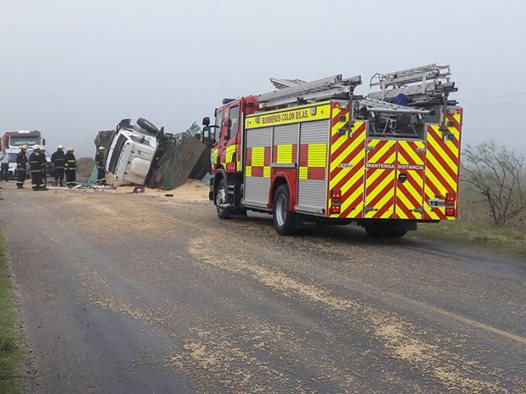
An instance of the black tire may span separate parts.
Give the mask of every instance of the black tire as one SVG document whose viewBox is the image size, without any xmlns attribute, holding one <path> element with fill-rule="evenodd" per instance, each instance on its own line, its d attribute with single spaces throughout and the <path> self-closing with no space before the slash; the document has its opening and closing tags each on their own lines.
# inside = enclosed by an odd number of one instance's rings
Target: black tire
<svg viewBox="0 0 526 394">
<path fill-rule="evenodd" d="M 137 125 L 148 132 L 152 134 L 158 135 L 157 134 L 161 132 L 160 131 L 154 124 L 147 120 L 143 118 L 138 118 L 137 121 Z"/>
<path fill-rule="evenodd" d="M 364 226 L 367 233 L 370 237 L 377 238 L 401 238 L 407 233 L 407 229 L 401 229 L 393 228 L 392 225 L 386 224 L 375 223 L 371 223 Z"/>
<path fill-rule="evenodd" d="M 375 238 L 382 238 L 388 236 L 388 230 L 383 226 L 376 224 L 368 224 L 364 226 L 365 230 L 368 235 L 369 236 Z"/>
<path fill-rule="evenodd" d="M 231 213 L 229 209 L 220 207 L 220 205 L 224 204 L 228 202 L 227 186 L 226 182 L 223 177 L 218 183 L 217 188 L 214 192 L 215 192 L 214 200 L 216 205 L 217 214 L 220 219 L 231 219 Z"/>
<path fill-rule="evenodd" d="M 289 191 L 286 184 L 281 184 L 274 193 L 273 206 L 273 220 L 276 230 L 279 235 L 291 235 L 296 233 L 295 218 L 295 213 L 288 210 L 290 200 Z"/>
<path fill-rule="evenodd" d="M 389 237 L 396 238 L 400 238 L 406 235 L 407 234 L 407 230 L 396 229 L 392 229 L 389 234 Z"/>
</svg>

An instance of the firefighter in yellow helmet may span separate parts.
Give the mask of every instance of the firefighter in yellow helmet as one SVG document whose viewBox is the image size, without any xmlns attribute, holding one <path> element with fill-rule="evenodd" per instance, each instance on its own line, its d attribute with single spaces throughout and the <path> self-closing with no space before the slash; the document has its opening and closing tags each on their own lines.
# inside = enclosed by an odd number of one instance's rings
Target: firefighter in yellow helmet
<svg viewBox="0 0 526 394">
<path fill-rule="evenodd" d="M 69 147 L 64 157 L 65 161 L 65 168 L 66 184 L 68 188 L 72 188 L 72 187 L 76 186 L 76 175 L 77 163 L 76 159 L 74 155 L 74 148 Z"/>
<path fill-rule="evenodd" d="M 106 184 L 105 173 L 104 160 L 105 154 L 105 150 L 104 146 L 99 146 L 97 153 L 95 157 L 95 160 L 97 168 L 97 184 L 102 185 Z"/>
</svg>

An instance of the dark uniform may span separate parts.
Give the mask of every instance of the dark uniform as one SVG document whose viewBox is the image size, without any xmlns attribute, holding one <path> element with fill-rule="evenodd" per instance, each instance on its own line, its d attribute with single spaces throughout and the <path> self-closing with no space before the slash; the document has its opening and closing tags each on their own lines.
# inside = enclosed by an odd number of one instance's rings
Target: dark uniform
<svg viewBox="0 0 526 394">
<path fill-rule="evenodd" d="M 105 174 L 104 161 L 104 150 L 101 149 L 100 148 L 95 157 L 95 159 L 97 167 L 97 184 L 103 185 L 106 184 Z"/>
<path fill-rule="evenodd" d="M 34 150 L 29 157 L 29 162 L 31 174 L 32 185 L 32 189 L 35 191 L 45 188 L 42 177 L 42 167 L 41 154 L 39 150 Z"/>
<path fill-rule="evenodd" d="M 41 150 L 39 157 L 41 167 L 42 179 L 43 187 L 40 189 L 46 189 L 47 187 L 47 177 L 48 165 L 45 153 L 45 150 Z"/>
<path fill-rule="evenodd" d="M 3 181 L 8 182 L 9 176 L 9 157 L 8 153 L 4 152 L 0 152 L 1 161 L 0 168 L 0 180 L 5 180 Z"/>
<path fill-rule="evenodd" d="M 61 187 L 63 187 L 64 176 L 65 160 L 65 155 L 62 149 L 58 147 L 57 151 L 52 154 L 51 158 L 51 162 L 53 163 L 55 174 L 54 176 L 56 184 L 60 186 Z"/>
<path fill-rule="evenodd" d="M 17 188 L 22 189 L 23 187 L 24 182 L 26 178 L 26 167 L 28 162 L 28 158 L 27 158 L 25 149 L 21 149 L 21 150 L 17 155 L 16 159 L 17 167 L 17 183 L 16 181 Z"/>
<path fill-rule="evenodd" d="M 65 161 L 65 167 L 66 185 L 70 188 L 76 186 L 76 168 L 77 164 L 76 159 L 73 153 L 73 151 L 68 150 L 64 157 Z"/>
</svg>

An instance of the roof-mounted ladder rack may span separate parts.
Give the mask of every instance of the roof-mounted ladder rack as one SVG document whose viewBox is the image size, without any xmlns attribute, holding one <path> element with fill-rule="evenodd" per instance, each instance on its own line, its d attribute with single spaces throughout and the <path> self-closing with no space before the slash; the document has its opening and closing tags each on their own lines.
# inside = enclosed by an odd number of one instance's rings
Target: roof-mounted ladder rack
<svg viewBox="0 0 526 394">
<path fill-rule="evenodd" d="M 279 90 L 257 96 L 261 108 L 268 108 L 287 105 L 291 104 L 304 103 L 315 101 L 319 101 L 336 97 L 341 98 L 348 98 L 352 97 L 355 87 L 361 84 L 361 75 L 343 79 L 341 74 L 309 82 L 305 82 L 298 80 L 270 79 L 271 81 Z"/>
<path fill-rule="evenodd" d="M 400 94 L 403 94 L 410 99 L 411 103 L 420 105 L 443 100 L 451 92 L 457 91 L 455 83 L 450 81 L 451 74 L 449 65 L 441 66 L 434 64 L 383 74 L 377 73 L 371 78 L 370 87 L 379 86 L 381 91 L 369 93 L 366 97 L 382 100 L 392 100 Z"/>
</svg>

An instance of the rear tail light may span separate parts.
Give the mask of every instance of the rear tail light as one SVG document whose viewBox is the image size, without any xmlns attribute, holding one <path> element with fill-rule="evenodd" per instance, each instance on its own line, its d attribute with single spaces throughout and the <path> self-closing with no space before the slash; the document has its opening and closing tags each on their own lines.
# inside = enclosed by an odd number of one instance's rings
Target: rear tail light
<svg viewBox="0 0 526 394">
<path fill-rule="evenodd" d="M 339 214 L 340 212 L 340 205 L 331 205 L 330 210 L 331 214 Z"/>
<path fill-rule="evenodd" d="M 454 193 L 446 193 L 445 203 L 446 207 L 454 207 L 456 199 L 456 194 Z"/>
<path fill-rule="evenodd" d="M 341 197 L 341 190 L 339 189 L 332 189 L 330 193 L 330 197 L 333 199 L 340 199 Z"/>
<path fill-rule="evenodd" d="M 455 216 L 456 214 L 456 209 L 454 208 L 446 208 L 446 216 Z"/>
</svg>

